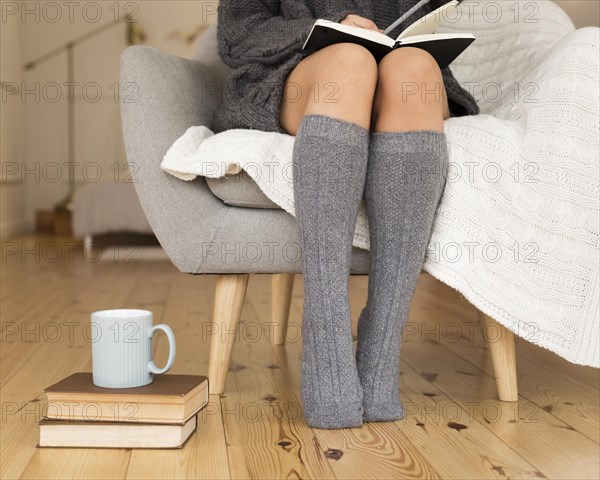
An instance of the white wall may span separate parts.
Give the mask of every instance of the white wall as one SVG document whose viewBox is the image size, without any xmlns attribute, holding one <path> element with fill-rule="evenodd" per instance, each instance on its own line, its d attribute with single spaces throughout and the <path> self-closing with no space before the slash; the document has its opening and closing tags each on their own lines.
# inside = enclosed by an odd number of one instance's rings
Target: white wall
<svg viewBox="0 0 600 480">
<path fill-rule="evenodd" d="M 114 23 L 115 1 L 85 1 L 75 3 L 71 19 L 67 1 L 41 2 L 36 0 L 14 1 L 1 0 L 3 11 L 8 3 L 19 6 L 18 15 L 8 15 L 2 19 L 2 37 L 0 57 L 2 62 L 2 80 L 20 83 L 22 87 L 39 92 L 39 99 L 31 94 L 24 98 L 12 97 L 2 104 L 2 162 L 24 162 L 29 172 L 23 184 L 18 181 L 20 174 L 14 175 L 0 187 L 0 230 L 4 236 L 32 227 L 35 209 L 49 209 L 66 194 L 68 171 L 64 166 L 59 172 L 54 166 L 63 164 L 67 158 L 67 116 L 66 57 L 64 53 L 30 71 L 22 72 L 20 65 L 33 60 L 72 39 L 108 22 L 113 22 L 115 27 L 75 48 L 75 77 L 80 86 L 76 88 L 76 161 L 82 165 L 75 170 L 79 185 L 85 184 L 82 173 L 85 167 L 88 177 L 100 172 L 103 179 L 110 180 L 114 174 L 114 165 L 119 164 L 117 171 L 124 174 L 125 159 L 120 130 L 119 107 L 114 97 L 114 87 L 118 80 L 119 56 L 125 45 L 126 26 L 121 22 Z M 216 21 L 216 2 L 212 0 L 152 0 L 132 1 L 118 0 L 117 14 L 131 12 L 125 5 L 132 5 L 137 9 L 134 15 L 148 35 L 148 44 L 177 55 L 190 56 L 194 46 L 171 34 L 175 32 L 188 35 L 203 23 Z M 577 26 L 599 25 L 599 0 L 557 0 L 559 4 L 570 14 Z M 95 84 L 99 85 L 102 93 L 99 101 L 93 102 L 82 95 L 82 85 L 90 88 Z M 55 83 L 61 85 L 62 100 L 54 103 L 50 97 L 54 92 L 51 86 Z M 62 6 L 60 12 L 45 6 L 51 4 Z M 25 7 L 32 13 L 22 16 Z M 100 11 L 95 11 L 94 5 L 101 5 Z"/>
<path fill-rule="evenodd" d="M 577 28 L 588 26 L 600 27 L 600 0 L 556 0 L 556 3 L 560 5 L 569 15 Z"/>
<path fill-rule="evenodd" d="M 14 19 L 9 19 L 1 23 L 0 34 L 0 45 L 2 49 L 0 56 L 0 76 L 2 97 L 0 104 L 0 238 L 9 237 L 26 229 L 25 216 L 25 197 L 23 184 L 11 175 L 12 168 L 23 158 L 22 145 L 22 104 L 9 93 L 17 88 L 21 81 L 21 60 L 19 48 L 3 48 L 8 45 L 19 45 L 20 23 Z"/>
<path fill-rule="evenodd" d="M 14 76 L 21 73 L 20 87 L 33 93 L 14 96 L 11 108 L 2 109 L 15 120 L 14 108 L 23 110 L 24 125 L 21 151 L 18 155 L 29 173 L 25 175 L 24 185 L 4 184 L 2 190 L 4 200 L 9 189 L 24 191 L 24 203 L 13 196 L 3 202 L 2 219 L 16 217 L 22 218 L 31 229 L 36 209 L 50 209 L 66 195 L 69 169 L 63 165 L 67 160 L 67 100 L 70 89 L 66 84 L 66 54 L 62 53 L 29 71 L 22 71 L 19 67 L 102 25 L 109 24 L 113 27 L 76 47 L 74 51 L 76 86 L 72 87 L 76 99 L 75 116 L 75 161 L 80 164 L 74 171 L 79 186 L 86 184 L 86 179 L 94 181 L 99 173 L 102 180 L 111 180 L 116 172 L 124 176 L 126 161 L 122 143 L 118 99 L 115 88 L 118 81 L 120 52 L 126 47 L 126 25 L 121 21 L 115 21 L 115 16 L 133 13 L 148 36 L 147 44 L 177 55 L 190 57 L 194 47 L 182 37 L 193 32 L 200 24 L 216 21 L 216 2 L 196 0 L 180 1 L 91 1 L 75 2 L 72 8 L 67 1 L 43 2 L 28 0 L 7 2 L 18 8 L 15 16 L 3 5 L 5 16 L 14 32 L 6 36 L 3 22 L 1 52 L 2 59 L 12 58 Z M 17 156 L 15 145 L 2 149 L 3 160 Z M 93 98 L 98 91 L 100 95 L 97 101 Z M 23 175 L 12 175 L 13 181 Z"/>
</svg>

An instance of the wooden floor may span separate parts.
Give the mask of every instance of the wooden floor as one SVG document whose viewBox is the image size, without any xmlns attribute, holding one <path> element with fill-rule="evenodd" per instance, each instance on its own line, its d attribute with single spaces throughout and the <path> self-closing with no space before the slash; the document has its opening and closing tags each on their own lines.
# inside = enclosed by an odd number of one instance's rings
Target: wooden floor
<svg viewBox="0 0 600 480">
<path fill-rule="evenodd" d="M 156 321 L 171 324 L 177 339 L 177 357 L 173 373 L 203 374 L 207 372 L 214 277 L 181 275 L 167 262 L 136 261 L 135 251 L 122 252 L 122 258 L 91 262 L 65 243 L 31 238 L 4 243 L 2 248 L 1 297 L 2 337 L 0 359 L 2 420 L 1 427 L 1 478 L 203 479 L 238 478 L 274 479 L 321 478 L 353 479 L 440 478 L 448 479 L 521 478 L 579 479 L 599 477 L 599 371 L 573 365 L 544 350 L 522 341 L 517 343 L 520 401 L 508 404 L 497 401 L 491 363 L 479 329 L 477 311 L 457 293 L 425 273 L 421 276 L 402 350 L 401 395 L 409 415 L 397 423 L 367 424 L 358 429 L 331 431 L 309 429 L 303 420 L 299 402 L 300 357 L 299 326 L 302 304 L 302 279 L 297 276 L 287 346 L 272 348 L 268 342 L 270 279 L 267 275 L 251 275 L 237 343 L 224 395 L 211 397 L 210 405 L 199 415 L 199 429 L 182 450 L 37 449 L 37 421 L 44 408 L 43 388 L 76 371 L 91 371 L 91 348 L 85 337 L 90 311 L 122 307 L 151 309 Z M 351 301 L 354 321 L 366 298 L 367 277 L 351 278 Z M 162 337 L 155 343 L 160 362 L 166 358 L 166 343 Z M 56 262 L 56 251 L 62 252 L 62 258 Z"/>
</svg>

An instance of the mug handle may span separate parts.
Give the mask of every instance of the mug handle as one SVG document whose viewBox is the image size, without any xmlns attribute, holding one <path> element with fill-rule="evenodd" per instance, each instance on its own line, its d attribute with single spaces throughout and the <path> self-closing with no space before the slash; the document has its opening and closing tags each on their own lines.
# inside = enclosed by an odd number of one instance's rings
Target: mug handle
<svg viewBox="0 0 600 480">
<path fill-rule="evenodd" d="M 168 359 L 164 367 L 160 368 L 155 364 L 152 359 L 148 364 L 148 371 L 154 374 L 163 374 L 167 372 L 173 365 L 175 359 L 176 349 L 175 337 L 173 331 L 168 325 L 164 324 L 158 324 L 149 329 L 148 333 L 148 337 L 152 338 L 154 334 L 157 330 L 162 330 L 166 334 L 169 344 L 169 354 Z"/>
</svg>

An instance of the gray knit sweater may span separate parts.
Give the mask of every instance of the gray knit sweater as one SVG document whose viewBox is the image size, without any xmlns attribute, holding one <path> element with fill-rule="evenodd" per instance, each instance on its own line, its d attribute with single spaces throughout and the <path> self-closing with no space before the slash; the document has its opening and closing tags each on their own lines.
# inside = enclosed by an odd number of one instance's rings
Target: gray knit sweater
<svg viewBox="0 0 600 480">
<path fill-rule="evenodd" d="M 279 122 L 279 114 L 284 83 L 287 76 L 296 65 L 311 52 L 300 50 L 313 24 L 318 17 L 338 22 L 351 12 L 373 20 L 379 28 L 385 28 L 419 1 L 416 0 L 220 0 L 218 12 L 218 48 L 223 61 L 233 69 L 225 85 L 222 104 L 215 114 L 213 121 L 213 131 L 218 132 L 235 128 L 244 128 L 285 133 Z M 452 116 L 474 115 L 480 112 L 474 98 L 456 81 L 448 67 L 442 70 Z M 404 28 L 432 9 L 426 5 L 393 31 L 389 35 L 395 38 Z"/>
</svg>

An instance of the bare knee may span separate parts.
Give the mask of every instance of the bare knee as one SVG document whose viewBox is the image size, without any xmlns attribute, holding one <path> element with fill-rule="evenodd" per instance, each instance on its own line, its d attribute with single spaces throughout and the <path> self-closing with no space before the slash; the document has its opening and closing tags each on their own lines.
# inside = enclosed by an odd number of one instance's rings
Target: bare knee
<svg viewBox="0 0 600 480">
<path fill-rule="evenodd" d="M 306 114 L 324 114 L 343 119 L 368 127 L 377 82 L 378 72 L 377 63 L 371 53 L 362 46 L 350 43 L 340 43 L 323 48 L 303 60 L 290 74 L 286 82 L 282 102 L 281 123 L 287 131 L 294 134 L 302 116 Z"/>
<path fill-rule="evenodd" d="M 335 93 L 332 100 L 336 102 L 351 102 L 359 98 L 364 98 L 372 100 L 376 86 L 378 73 L 376 61 L 369 51 L 362 46 L 350 43 L 341 43 L 329 46 L 315 53 L 315 61 L 313 67 L 312 76 L 315 82 L 315 87 L 329 86 Z"/>
<path fill-rule="evenodd" d="M 313 54 L 314 59 L 320 61 L 336 70 L 342 70 L 349 73 L 353 73 L 358 69 L 365 74 L 365 79 L 369 76 L 376 79 L 378 66 L 372 54 L 363 46 L 353 43 L 338 43 L 326 47 Z"/>
<path fill-rule="evenodd" d="M 405 47 L 394 51 L 385 56 L 379 64 L 378 73 L 378 81 L 373 103 L 371 125 L 376 131 L 400 131 L 416 129 L 434 129 L 443 132 L 443 120 L 449 116 L 448 100 L 440 68 L 434 58 L 426 51 L 410 47 Z"/>
<path fill-rule="evenodd" d="M 377 94 L 385 97 L 385 102 L 398 102 L 417 101 L 422 103 L 435 102 L 440 104 L 444 91 L 443 78 L 439 67 L 435 59 L 425 50 L 409 47 L 405 47 L 394 51 L 384 57 L 379 64 Z"/>
</svg>

